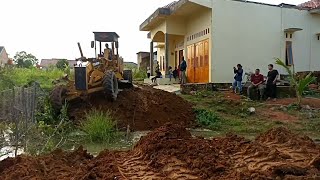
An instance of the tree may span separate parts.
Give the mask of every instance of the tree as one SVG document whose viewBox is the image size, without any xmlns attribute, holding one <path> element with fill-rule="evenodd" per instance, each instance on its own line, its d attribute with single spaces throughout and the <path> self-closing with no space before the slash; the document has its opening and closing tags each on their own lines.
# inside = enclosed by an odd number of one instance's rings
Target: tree
<svg viewBox="0 0 320 180">
<path fill-rule="evenodd" d="M 56 63 L 56 67 L 61 70 L 67 69 L 66 68 L 69 64 L 67 59 L 61 59 L 57 61 L 59 62 Z"/>
<path fill-rule="evenodd" d="M 276 59 L 276 64 L 283 67 L 287 72 L 289 76 L 290 84 L 293 88 L 294 87 L 297 98 L 297 104 L 299 108 L 301 108 L 301 104 L 303 93 L 310 83 L 314 82 L 316 79 L 316 77 L 312 76 L 312 72 L 310 72 L 307 76 L 300 78 L 295 74 L 294 65 L 292 67 L 292 71 L 281 59 L 277 58 Z"/>
<path fill-rule="evenodd" d="M 33 55 L 29 53 L 24 52 L 26 51 L 20 51 L 22 52 L 17 52 L 15 56 L 14 57 L 14 61 L 17 65 L 18 67 L 23 68 L 29 68 L 33 66 L 37 63 L 38 63 L 38 59 Z"/>
</svg>

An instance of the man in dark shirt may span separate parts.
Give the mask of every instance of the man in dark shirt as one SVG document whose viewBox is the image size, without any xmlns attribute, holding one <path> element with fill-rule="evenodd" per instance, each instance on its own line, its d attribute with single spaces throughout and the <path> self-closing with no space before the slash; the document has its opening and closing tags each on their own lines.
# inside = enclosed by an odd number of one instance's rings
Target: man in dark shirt
<svg viewBox="0 0 320 180">
<path fill-rule="evenodd" d="M 236 67 L 232 68 L 234 69 L 234 83 L 232 85 L 233 90 L 236 94 L 237 92 L 237 90 L 238 88 L 240 95 L 242 91 L 242 83 L 243 69 L 241 64 L 238 64 L 236 69 Z"/>
<path fill-rule="evenodd" d="M 187 80 L 186 78 L 186 74 L 187 64 L 184 58 L 185 57 L 182 57 L 182 61 L 180 65 L 181 77 L 181 84 L 185 84 Z"/>
<path fill-rule="evenodd" d="M 255 74 L 252 74 L 251 77 L 251 85 L 248 87 L 247 92 L 248 98 L 251 98 L 251 94 L 250 96 L 252 90 L 254 89 L 258 89 L 259 90 L 260 100 L 262 100 L 264 93 L 264 88 L 263 81 L 264 83 L 264 78 L 262 74 L 260 74 L 260 69 L 256 69 Z"/>
<path fill-rule="evenodd" d="M 276 90 L 277 88 L 276 83 L 279 76 L 279 74 L 277 70 L 273 69 L 273 65 L 271 64 L 269 64 L 268 67 L 269 71 L 267 77 L 266 91 L 266 95 L 267 95 L 269 101 L 272 97 L 275 102 L 276 100 Z"/>
</svg>

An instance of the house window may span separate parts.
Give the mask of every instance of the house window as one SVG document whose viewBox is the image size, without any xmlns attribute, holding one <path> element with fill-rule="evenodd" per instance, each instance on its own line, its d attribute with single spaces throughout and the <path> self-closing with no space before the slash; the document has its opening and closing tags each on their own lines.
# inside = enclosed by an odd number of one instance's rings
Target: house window
<svg viewBox="0 0 320 180">
<path fill-rule="evenodd" d="M 291 40 L 293 36 L 291 32 L 290 34 L 290 38 Z"/>
<path fill-rule="evenodd" d="M 288 33 L 286 33 L 286 38 L 288 38 Z"/>
<path fill-rule="evenodd" d="M 291 41 L 287 41 L 286 44 L 286 65 L 289 66 L 293 65 L 293 54 L 292 47 L 292 43 Z"/>
<path fill-rule="evenodd" d="M 320 40 L 320 35 L 316 36 L 318 37 L 318 40 Z"/>
</svg>

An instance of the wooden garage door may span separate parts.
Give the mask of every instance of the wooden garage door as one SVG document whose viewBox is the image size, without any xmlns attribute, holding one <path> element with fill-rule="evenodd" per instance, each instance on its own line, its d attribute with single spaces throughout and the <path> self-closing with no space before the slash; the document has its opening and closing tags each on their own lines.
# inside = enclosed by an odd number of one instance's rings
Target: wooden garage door
<svg viewBox="0 0 320 180">
<path fill-rule="evenodd" d="M 188 60 L 187 62 L 188 68 L 187 70 L 188 82 L 193 83 L 205 83 L 209 82 L 209 40 L 205 40 L 194 44 L 187 47 L 188 53 Z"/>
</svg>

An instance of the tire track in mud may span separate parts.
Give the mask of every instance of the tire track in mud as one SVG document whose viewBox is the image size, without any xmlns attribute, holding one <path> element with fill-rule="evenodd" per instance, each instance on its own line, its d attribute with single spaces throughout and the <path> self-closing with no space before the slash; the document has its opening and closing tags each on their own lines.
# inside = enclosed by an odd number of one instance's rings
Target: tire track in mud
<svg viewBox="0 0 320 180">
<path fill-rule="evenodd" d="M 190 179 L 190 180 L 194 179 L 195 180 L 200 178 L 191 174 L 193 173 L 187 168 L 185 168 L 186 164 L 179 160 L 175 158 L 168 160 L 167 164 L 163 167 L 161 171 L 157 170 L 156 170 L 150 166 L 150 162 L 146 161 L 144 157 L 141 152 L 135 152 L 137 153 L 124 154 L 124 156 L 118 158 L 117 162 L 119 169 L 120 172 L 124 179 L 143 179 L 147 180 L 152 179 L 175 179 L 180 180 Z"/>
</svg>

